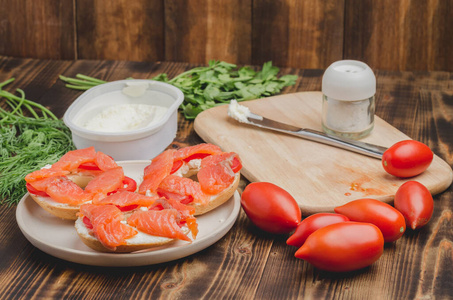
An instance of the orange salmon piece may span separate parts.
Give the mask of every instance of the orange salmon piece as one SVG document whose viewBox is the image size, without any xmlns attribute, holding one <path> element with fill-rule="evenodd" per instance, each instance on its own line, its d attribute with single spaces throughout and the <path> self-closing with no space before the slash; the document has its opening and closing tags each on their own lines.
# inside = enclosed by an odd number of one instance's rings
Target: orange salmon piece
<svg viewBox="0 0 453 300">
<path fill-rule="evenodd" d="M 181 214 L 181 221 L 184 221 L 191 232 L 194 239 L 195 239 L 199 231 L 198 229 L 198 225 L 196 219 L 193 215 L 195 212 L 195 208 L 191 206 L 187 205 L 184 204 L 172 199 L 167 199 L 163 201 L 166 201 L 175 209 Z"/>
<path fill-rule="evenodd" d="M 64 176 L 70 173 L 69 171 L 63 170 L 57 170 L 52 168 L 48 169 L 44 168 L 44 169 L 37 170 L 30 173 L 25 176 L 25 180 L 29 183 L 47 178 L 58 176 Z"/>
<path fill-rule="evenodd" d="M 181 177 L 174 175 L 169 175 L 159 184 L 159 189 L 182 196 L 192 196 L 194 202 L 199 203 L 205 204 L 209 202 L 210 196 L 206 194 L 202 191 L 199 183 L 189 178 Z"/>
<path fill-rule="evenodd" d="M 54 201 L 71 205 L 78 205 L 91 200 L 91 195 L 87 193 L 75 183 L 65 177 L 58 176 L 56 177 L 52 177 L 30 183 L 34 188 L 38 190 L 43 191 L 49 195 Z"/>
<path fill-rule="evenodd" d="M 85 204 L 80 207 L 80 217 L 86 216 L 90 221 L 93 227 L 92 231 L 95 237 L 108 249 L 115 251 L 118 246 L 126 244 L 126 240 L 136 235 L 137 231 L 131 227 L 121 222 L 124 218 L 120 210 L 115 205 L 103 205 Z"/>
<path fill-rule="evenodd" d="M 154 210 L 144 211 L 138 210 L 133 213 L 127 220 L 128 224 L 135 227 L 139 230 L 150 235 L 170 238 L 174 239 L 178 239 L 187 241 L 191 241 L 182 231 L 177 222 L 179 214 L 177 210 L 173 209 L 166 209 L 162 210 Z"/>
<path fill-rule="evenodd" d="M 201 167 L 198 173 L 197 172 L 197 177 L 203 192 L 209 194 L 217 194 L 225 189 L 233 183 L 235 174 L 232 169 L 233 159 L 238 155 L 235 153 L 222 153 L 222 154 L 210 156 L 205 158 L 201 161 Z"/>
<path fill-rule="evenodd" d="M 123 186 L 124 174 L 122 167 L 118 167 L 113 169 L 108 170 L 93 178 L 88 184 L 85 188 L 85 192 L 92 194 L 95 198 L 99 199 L 105 197 L 108 193 L 113 192 L 117 190 Z"/>
<path fill-rule="evenodd" d="M 185 147 L 178 150 L 174 153 L 174 160 L 181 160 L 189 157 L 195 154 L 206 154 L 213 155 L 222 153 L 221 149 L 217 146 L 212 144 L 206 143 L 203 143 L 192 146 Z"/>
<path fill-rule="evenodd" d="M 159 155 L 152 159 L 151 164 L 147 166 L 144 170 L 144 178 L 143 182 L 139 185 L 139 193 L 144 194 L 148 191 L 155 193 L 160 183 L 164 178 L 170 174 L 173 164 L 173 155 L 176 150 L 170 149 L 163 152 Z"/>
<path fill-rule="evenodd" d="M 89 147 L 83 149 L 73 150 L 68 152 L 61 157 L 59 161 L 52 165 L 52 168 L 61 170 L 65 170 L 72 171 L 77 169 L 81 164 L 89 162 L 94 162 L 96 156 L 96 152 L 94 147 Z"/>
<path fill-rule="evenodd" d="M 97 166 L 98 166 L 100 170 L 104 171 L 118 167 L 117 163 L 109 156 L 100 151 L 96 153 L 94 161 Z"/>
<path fill-rule="evenodd" d="M 134 192 L 126 191 L 121 191 L 110 195 L 102 199 L 93 201 L 93 204 L 102 204 L 104 205 L 109 204 L 118 206 L 123 207 L 134 205 L 143 206 L 148 207 L 155 203 L 158 198 L 157 196 L 147 196 L 139 194 Z"/>
</svg>

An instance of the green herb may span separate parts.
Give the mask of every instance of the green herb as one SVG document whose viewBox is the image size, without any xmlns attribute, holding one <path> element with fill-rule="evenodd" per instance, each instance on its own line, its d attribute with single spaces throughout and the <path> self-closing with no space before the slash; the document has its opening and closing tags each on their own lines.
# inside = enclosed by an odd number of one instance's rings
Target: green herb
<svg viewBox="0 0 453 300">
<path fill-rule="evenodd" d="M 0 84 L 0 97 L 1 101 L 0 114 L 0 203 L 14 204 L 19 202 L 22 197 L 26 192 L 25 183 L 25 175 L 46 165 L 56 162 L 62 155 L 71 150 L 75 149 L 72 140 L 70 131 L 61 120 L 56 117 L 51 111 L 38 103 L 25 99 L 25 93 L 20 89 L 16 90 L 18 96 L 2 89 L 3 87 L 12 82 L 14 77 Z"/>
<path fill-rule="evenodd" d="M 179 88 L 184 94 L 185 98 L 180 107 L 186 119 L 194 119 L 200 112 L 218 105 L 228 103 L 233 99 L 240 101 L 250 100 L 273 95 L 278 93 L 286 86 L 294 85 L 298 77 L 295 75 L 286 75 L 278 77 L 279 68 L 272 66 L 272 62 L 268 62 L 264 63 L 262 69 L 258 72 L 249 67 L 242 67 L 238 69 L 236 65 L 221 61 L 210 61 L 208 66 L 204 67 L 197 67 L 182 73 L 170 80 L 164 72 L 150 79 L 165 82 Z M 75 78 L 60 76 L 60 79 L 66 82 L 68 88 L 84 90 L 106 82 L 95 78 L 80 74 L 77 74 Z"/>
</svg>

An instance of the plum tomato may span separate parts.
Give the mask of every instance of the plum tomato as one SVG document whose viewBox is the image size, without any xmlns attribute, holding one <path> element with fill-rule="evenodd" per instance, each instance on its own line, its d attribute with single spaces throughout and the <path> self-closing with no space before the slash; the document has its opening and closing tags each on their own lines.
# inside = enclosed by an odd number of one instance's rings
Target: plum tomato
<svg viewBox="0 0 453 300">
<path fill-rule="evenodd" d="M 268 232 L 277 234 L 288 233 L 295 229 L 301 220 L 301 211 L 295 199 L 285 190 L 274 184 L 267 182 L 255 182 L 247 185 L 241 196 L 241 205 L 251 222 L 261 229 Z"/>
<path fill-rule="evenodd" d="M 370 223 L 347 221 L 326 226 L 316 231 L 310 235 L 302 246 L 296 251 L 295 256 L 306 261 L 316 267 L 323 270 L 337 272 L 346 272 L 361 269 L 370 265 L 379 259 L 383 252 L 384 248 L 384 239 L 382 234 L 378 227 Z"/>
<path fill-rule="evenodd" d="M 352 221 L 371 223 L 377 226 L 382 232 L 385 242 L 392 242 L 398 240 L 404 233 L 406 229 L 406 223 L 403 214 L 392 206 L 388 204 L 375 199 L 358 199 L 345 204 L 334 209 L 336 213 L 342 214 L 348 217 Z"/>
<path fill-rule="evenodd" d="M 434 206 L 433 198 L 429 190 L 422 184 L 416 181 L 408 181 L 400 186 L 395 194 L 394 203 L 395 208 L 401 212 L 406 220 L 406 225 L 414 230 L 427 224 L 432 217 Z"/>
<path fill-rule="evenodd" d="M 326 226 L 337 223 L 349 221 L 348 217 L 340 214 L 334 213 L 317 213 L 309 216 L 300 222 L 295 231 L 287 240 L 287 244 L 292 246 L 301 247 L 304 243 L 308 237 L 310 235 L 317 230 Z"/>
<path fill-rule="evenodd" d="M 433 153 L 428 146 L 420 142 L 413 140 L 402 140 L 404 141 L 397 142 L 385 151 L 382 157 L 382 164 L 386 172 L 397 177 L 405 178 L 419 175 L 427 169 L 433 160 Z"/>
</svg>

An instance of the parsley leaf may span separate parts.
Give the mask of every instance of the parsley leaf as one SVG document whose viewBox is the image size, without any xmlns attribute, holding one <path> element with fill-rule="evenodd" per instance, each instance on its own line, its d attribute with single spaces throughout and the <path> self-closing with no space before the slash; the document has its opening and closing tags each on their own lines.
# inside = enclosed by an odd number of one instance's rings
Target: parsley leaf
<svg viewBox="0 0 453 300">
<path fill-rule="evenodd" d="M 295 75 L 285 75 L 278 78 L 279 68 L 272 65 L 271 61 L 264 63 L 260 71 L 255 71 L 250 67 L 246 66 L 239 68 L 234 64 L 229 63 L 222 61 L 211 60 L 207 66 L 194 68 L 182 73 L 171 79 L 164 73 L 160 74 L 150 79 L 168 83 L 180 89 L 186 97 L 180 107 L 186 119 L 194 119 L 198 114 L 207 109 L 224 104 L 233 99 L 240 101 L 244 101 L 264 97 L 271 96 L 280 92 L 284 87 L 294 85 L 298 77 Z M 71 78 L 60 76 L 60 79 L 67 83 L 66 87 L 77 89 L 87 89 L 91 87 L 106 82 L 101 80 L 80 74 L 76 74 L 76 78 Z"/>
</svg>

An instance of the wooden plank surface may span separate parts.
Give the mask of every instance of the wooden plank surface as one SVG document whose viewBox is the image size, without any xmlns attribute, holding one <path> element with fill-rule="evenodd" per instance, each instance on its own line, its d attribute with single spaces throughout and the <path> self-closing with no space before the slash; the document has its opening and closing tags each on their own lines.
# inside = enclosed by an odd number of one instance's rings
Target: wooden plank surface
<svg viewBox="0 0 453 300">
<path fill-rule="evenodd" d="M 195 118 L 194 129 L 204 141 L 218 145 L 225 151 L 238 153 L 243 161 L 243 175 L 252 182 L 271 182 L 287 190 L 297 201 L 304 215 L 322 212 L 334 212 L 335 207 L 360 198 L 372 198 L 391 204 L 398 187 L 408 180 L 415 180 L 426 186 L 432 194 L 437 194 L 449 187 L 453 179 L 453 173 L 451 167 L 436 155 L 426 172 L 409 179 L 398 178 L 385 172 L 380 160 L 323 144 L 280 133 L 242 124 L 227 116 L 228 106 L 219 106 L 203 112 Z M 254 100 L 242 104 L 256 114 L 297 127 L 321 131 L 322 92 L 301 92 Z M 368 143 L 388 147 L 399 141 L 411 139 L 376 115 L 374 128 L 371 134 L 360 141 Z"/>
<path fill-rule="evenodd" d="M 16 1 L 0 0 L 0 55 L 7 55 L 19 57 L 24 57 L 62 59 L 70 59 L 75 58 L 76 52 L 75 22 L 74 0 L 42 0 L 26 1 L 20 0 Z"/>
<path fill-rule="evenodd" d="M 251 36 L 252 26 L 250 21 L 252 17 L 251 0 L 172 0 L 165 2 L 165 47 L 165 59 L 169 61 L 182 61 L 196 63 L 206 63 L 212 59 L 244 64 L 251 62 Z"/>
<path fill-rule="evenodd" d="M 440 1 L 436 0 L 385 0 L 379 1 L 363 0 L 283 0 L 279 1 L 265 0 L 190 0 L 116 0 L 112 1 L 90 0 L 34 0 L 0 0 L 0 20 L 0 55 L 19 57 L 63 59 L 100 59 L 146 61 L 173 61 L 204 64 L 213 59 L 225 60 L 231 63 L 259 65 L 270 60 L 281 67 L 325 69 L 332 62 L 342 59 L 355 59 L 367 62 L 373 69 L 390 70 L 434 70 L 453 71 L 453 17 L 453 6 L 451 0 Z"/>
<path fill-rule="evenodd" d="M 417 231 L 409 231 L 397 242 L 386 245 L 383 256 L 369 268 L 355 272 L 338 274 L 320 271 L 302 260 L 294 258 L 295 248 L 286 245 L 287 235 L 266 234 L 253 226 L 242 211 L 231 231 L 216 244 L 188 258 L 162 264 L 135 268 L 99 268 L 70 263 L 53 257 L 33 247 L 21 233 L 15 220 L 16 206 L 0 205 L 0 284 L 0 299 L 104 299 L 108 298 L 123 299 L 210 299 L 214 298 L 257 299 L 451 299 L 451 275 L 453 236 L 451 228 L 453 205 L 453 191 L 451 187 L 434 197 L 434 214 L 429 224 Z M 452 166 L 453 132 L 452 114 L 453 74 L 445 72 L 401 72 L 377 71 L 377 115 L 404 133 L 429 145 L 436 154 Z M 194 66 L 182 63 L 147 63 L 106 61 L 54 61 L 6 58 L 0 56 L 0 82 L 16 76 L 14 84 L 5 88 L 10 91 L 20 87 L 25 90 L 30 99 L 43 103 L 60 117 L 81 92 L 67 89 L 58 78 L 59 74 L 71 76 L 78 73 L 96 76 L 106 80 L 120 79 L 132 75 L 136 78 L 148 78 L 165 71 L 172 77 Z M 320 90 L 323 70 L 304 70 L 282 69 L 282 74 L 290 73 L 299 75 L 296 85 L 285 89 L 284 93 Z M 194 132 L 193 122 L 185 120 L 180 114 L 177 137 L 170 147 L 175 148 L 199 143 L 203 140 Z M 249 182 L 243 178 L 239 191 Z"/>
<path fill-rule="evenodd" d="M 309 1 L 286 0 L 282 1 L 260 0 L 253 2 L 253 47 L 252 64 L 260 64 L 271 59 L 275 65 L 299 68 L 326 68 L 334 61 L 342 59 L 343 46 L 344 0 L 339 1 L 333 0 L 325 1 L 321 0 Z"/>
<path fill-rule="evenodd" d="M 78 57 L 86 59 L 94 59 L 142 61 L 149 61 L 164 60 L 164 13 L 163 1 L 157 0 L 136 0 L 132 1 L 124 0 L 107 1 L 77 0 L 77 23 Z"/>
<path fill-rule="evenodd" d="M 452 70 L 445 65 L 453 65 L 453 43 L 446 43 L 446 37 L 453 34 L 453 8 L 452 1 L 436 1 L 386 0 L 380 1 L 364 0 L 348 0 L 345 11 L 344 44 L 345 48 L 344 57 L 353 57 L 359 60 L 365 61 L 372 67 L 391 70 Z"/>
</svg>

